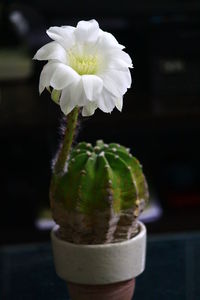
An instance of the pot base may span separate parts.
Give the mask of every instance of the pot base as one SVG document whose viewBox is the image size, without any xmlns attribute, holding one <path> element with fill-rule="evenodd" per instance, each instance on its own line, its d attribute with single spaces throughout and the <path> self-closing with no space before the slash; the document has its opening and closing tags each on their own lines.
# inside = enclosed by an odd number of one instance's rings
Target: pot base
<svg viewBox="0 0 200 300">
<path fill-rule="evenodd" d="M 115 283 L 102 285 L 88 285 L 72 283 L 68 282 L 67 284 L 71 300 L 125 300 L 131 300 L 134 292 L 135 284 L 135 280 L 133 277 L 133 279 Z"/>
</svg>

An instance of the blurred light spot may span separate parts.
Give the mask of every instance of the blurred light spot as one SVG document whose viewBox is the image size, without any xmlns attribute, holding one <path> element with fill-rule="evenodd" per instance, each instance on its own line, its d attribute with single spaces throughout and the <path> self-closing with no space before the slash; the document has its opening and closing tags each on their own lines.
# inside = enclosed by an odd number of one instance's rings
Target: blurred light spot
<svg viewBox="0 0 200 300">
<path fill-rule="evenodd" d="M 15 25 L 15 26 L 17 30 L 20 35 L 24 35 L 28 33 L 29 28 L 28 23 L 24 17 L 21 12 L 17 11 L 14 11 L 10 14 L 9 18 L 13 25 Z"/>
</svg>

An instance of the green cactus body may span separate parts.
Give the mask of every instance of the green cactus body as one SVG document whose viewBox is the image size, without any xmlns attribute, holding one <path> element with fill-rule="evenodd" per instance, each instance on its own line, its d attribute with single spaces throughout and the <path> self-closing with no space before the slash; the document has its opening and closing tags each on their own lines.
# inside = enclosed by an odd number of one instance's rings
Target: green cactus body
<svg viewBox="0 0 200 300">
<path fill-rule="evenodd" d="M 96 146 L 83 142 L 78 144 L 72 151 L 68 162 L 67 171 L 61 176 L 56 178 L 56 184 L 55 189 L 51 197 L 51 203 L 54 219 L 60 226 L 59 234 L 61 238 L 75 243 L 90 244 L 108 243 L 121 241 L 128 239 L 133 236 L 138 232 L 137 223 L 137 218 L 143 209 L 148 198 L 148 190 L 145 178 L 140 163 L 129 152 L 125 147 L 113 143 L 108 145 L 103 143 L 103 141 L 97 141 Z"/>
</svg>

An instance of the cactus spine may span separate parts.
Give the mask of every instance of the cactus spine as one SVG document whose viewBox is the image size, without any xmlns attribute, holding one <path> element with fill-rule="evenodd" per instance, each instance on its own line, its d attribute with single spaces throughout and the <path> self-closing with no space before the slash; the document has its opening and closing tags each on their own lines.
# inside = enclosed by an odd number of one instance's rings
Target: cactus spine
<svg viewBox="0 0 200 300">
<path fill-rule="evenodd" d="M 56 177 L 55 181 L 56 183 L 55 188 L 51 196 L 51 203 L 54 220 L 60 225 L 59 235 L 63 239 L 74 243 L 89 244 L 97 244 L 118 242 L 130 238 L 138 233 L 137 220 L 139 215 L 142 211 L 148 198 L 148 190 L 145 178 L 140 163 L 130 153 L 125 147 L 113 143 L 108 145 L 103 143 L 103 141 L 97 141 L 95 147 L 88 143 L 83 142 L 78 144 L 72 151 L 68 161 L 67 170 L 64 174 Z"/>
</svg>

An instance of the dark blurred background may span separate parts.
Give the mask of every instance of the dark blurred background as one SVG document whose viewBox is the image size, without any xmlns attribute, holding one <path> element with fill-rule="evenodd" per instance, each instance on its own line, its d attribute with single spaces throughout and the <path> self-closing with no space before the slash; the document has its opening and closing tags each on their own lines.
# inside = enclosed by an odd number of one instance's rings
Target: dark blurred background
<svg viewBox="0 0 200 300">
<path fill-rule="evenodd" d="M 45 32 L 48 27 L 55 25 L 75 25 L 81 19 L 96 18 L 102 29 L 113 33 L 120 43 L 124 44 L 134 63 L 133 78 L 133 85 L 124 98 L 123 112 L 114 111 L 111 115 L 98 111 L 92 117 L 83 119 L 77 141 L 85 140 L 92 143 L 100 138 L 108 142 L 117 142 L 131 148 L 132 153 L 142 162 L 151 192 L 150 203 L 146 217 L 148 232 L 153 233 L 161 233 L 200 230 L 200 144 L 199 140 L 200 134 L 200 6 L 199 1 L 168 0 L 160 1 L 156 0 L 92 1 L 88 0 L 82 1 L 22 1 L 0 1 L 0 151 L 1 155 L 0 190 L 0 244 L 41 241 L 49 239 L 49 230 L 42 230 L 41 220 L 48 220 L 49 197 L 48 192 L 51 170 L 51 162 L 59 143 L 60 109 L 50 99 L 48 92 L 44 92 L 40 98 L 38 91 L 39 75 L 44 64 L 32 60 L 34 53 L 49 40 Z"/>
</svg>

